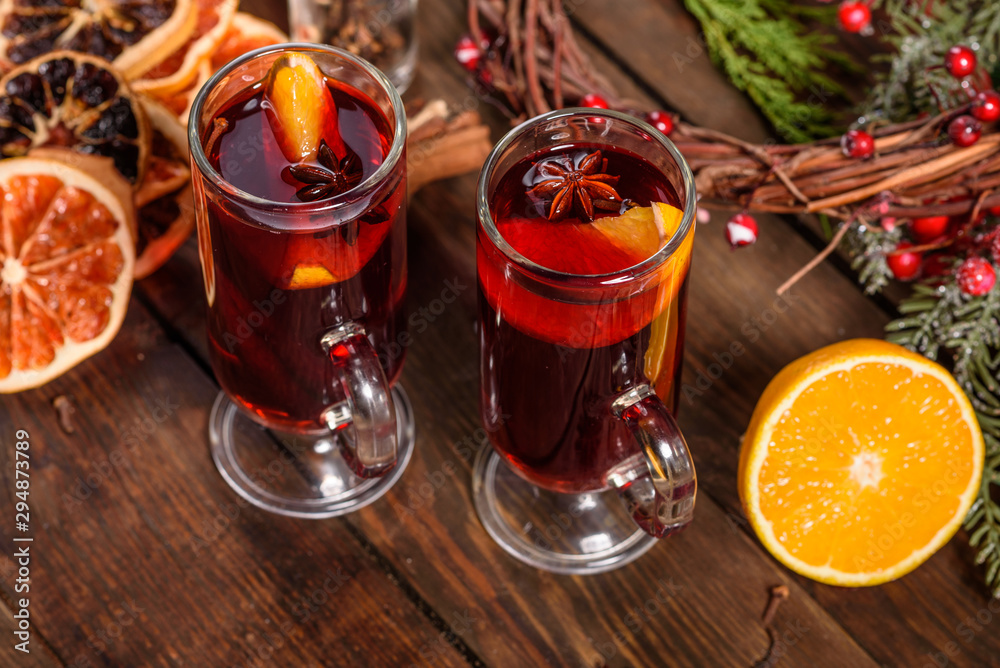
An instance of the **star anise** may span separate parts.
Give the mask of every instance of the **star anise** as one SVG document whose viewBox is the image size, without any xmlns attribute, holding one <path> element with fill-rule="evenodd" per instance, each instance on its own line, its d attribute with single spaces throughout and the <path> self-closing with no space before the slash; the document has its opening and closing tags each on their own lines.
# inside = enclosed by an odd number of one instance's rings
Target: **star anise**
<svg viewBox="0 0 1000 668">
<path fill-rule="evenodd" d="M 325 141 L 321 140 L 318 152 L 318 160 L 322 167 L 304 164 L 291 165 L 288 169 L 293 177 L 306 185 L 297 191 L 296 195 L 300 200 L 310 202 L 332 197 L 347 191 L 359 183 L 363 175 L 360 160 L 355 152 L 349 152 L 343 159 L 338 160 L 335 154 Z"/>
<path fill-rule="evenodd" d="M 554 221 L 565 217 L 575 206 L 581 215 L 588 220 L 593 220 L 595 205 L 599 208 L 619 208 L 607 206 L 611 203 L 621 203 L 622 199 L 614 188 L 620 177 L 606 174 L 608 160 L 603 158 L 599 150 L 580 158 L 567 160 L 561 158 L 537 163 L 537 173 L 542 179 L 527 192 L 531 195 L 545 198 L 553 196 L 547 218 Z"/>
</svg>

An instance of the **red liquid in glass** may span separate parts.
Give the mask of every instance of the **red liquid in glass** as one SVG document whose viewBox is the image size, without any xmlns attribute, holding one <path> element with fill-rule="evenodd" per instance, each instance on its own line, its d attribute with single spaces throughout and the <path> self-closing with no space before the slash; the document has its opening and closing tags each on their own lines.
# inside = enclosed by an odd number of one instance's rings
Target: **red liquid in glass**
<svg viewBox="0 0 1000 668">
<path fill-rule="evenodd" d="M 208 330 L 212 364 L 221 386 L 261 423 L 273 428 L 306 433 L 326 431 L 320 417 L 325 408 L 344 399 L 319 340 L 327 330 L 349 321 L 362 324 L 376 351 L 399 351 L 393 344 L 404 326 L 400 306 L 405 292 L 405 158 L 401 158 L 389 180 L 398 180 L 398 187 L 383 189 L 360 216 L 346 221 L 336 212 L 278 216 L 208 197 L 206 221 L 212 249 L 202 248 L 202 257 L 215 267 L 207 271 L 210 299 Z M 227 129 L 206 151 L 209 161 L 229 183 L 250 194 L 277 202 L 298 202 L 295 192 L 304 185 L 287 176 L 288 160 L 283 156 L 262 105 L 262 83 L 257 83 L 227 104 L 218 115 L 229 123 Z M 375 103 L 359 91 L 330 80 L 329 87 L 337 107 L 340 134 L 347 149 L 357 154 L 363 167 L 362 183 L 386 160 L 393 138 L 393 127 Z M 404 354 L 385 352 L 378 357 L 391 384 L 401 372 Z M 208 138 L 215 120 L 204 134 Z"/>
<path fill-rule="evenodd" d="M 482 417 L 494 447 L 532 483 L 554 491 L 573 493 L 607 489 L 609 471 L 639 450 L 634 438 L 612 411 L 612 401 L 626 390 L 648 382 L 670 410 L 676 412 L 684 333 L 687 274 L 691 246 L 686 242 L 664 268 L 670 277 L 647 288 L 601 286 L 600 279 L 573 279 L 586 288 L 573 299 L 568 291 L 520 280 L 521 272 L 497 250 L 481 228 L 477 246 L 481 335 Z M 576 275 L 622 272 L 647 258 L 626 253 L 585 227 L 589 223 L 573 217 L 554 222 L 547 220 L 548 204 L 525 194 L 531 183 L 530 168 L 539 160 L 567 154 L 576 157 L 600 149 L 608 162 L 607 173 L 621 176 L 615 190 L 643 207 L 659 201 L 680 208 L 679 197 L 665 177 L 641 157 L 605 146 L 578 145 L 561 151 L 532 156 L 518 163 L 502 177 L 490 202 L 492 217 L 502 237 L 525 257 L 547 268 Z"/>
</svg>

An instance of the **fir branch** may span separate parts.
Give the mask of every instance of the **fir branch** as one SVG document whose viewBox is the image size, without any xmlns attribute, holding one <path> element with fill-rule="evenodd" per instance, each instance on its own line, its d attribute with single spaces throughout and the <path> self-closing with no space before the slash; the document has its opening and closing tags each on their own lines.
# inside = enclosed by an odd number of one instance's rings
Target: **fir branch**
<svg viewBox="0 0 1000 668">
<path fill-rule="evenodd" d="M 781 135 L 795 143 L 833 134 L 828 99 L 843 94 L 843 89 L 824 72 L 832 61 L 842 66 L 846 61 L 824 46 L 832 41 L 831 37 L 806 31 L 799 19 L 829 14 L 830 8 L 806 8 L 775 0 L 685 0 L 686 9 L 700 22 L 713 62 L 724 71 L 732 83 L 747 94 Z"/>
<path fill-rule="evenodd" d="M 876 57 L 879 61 L 891 63 L 888 71 L 880 76 L 863 108 L 866 116 L 883 118 L 893 121 L 911 118 L 919 112 L 939 113 L 939 103 L 948 109 L 968 101 L 967 94 L 960 84 L 940 67 L 949 48 L 959 44 L 969 45 L 977 51 L 981 61 L 987 56 L 1000 54 L 1000 3 L 980 0 L 953 0 L 949 2 L 936 2 L 927 10 L 928 3 L 908 0 L 874 0 L 871 8 L 881 10 L 886 16 L 876 22 L 876 30 L 895 50 L 891 55 Z M 985 61 L 979 64 L 989 66 Z"/>
<path fill-rule="evenodd" d="M 881 291 L 893 277 L 886 261 L 886 254 L 895 249 L 901 238 L 901 227 L 896 227 L 889 231 L 874 225 L 855 225 L 849 233 L 846 241 L 852 260 L 851 268 L 858 271 L 858 281 L 864 286 L 866 294 L 873 294 Z"/>
<path fill-rule="evenodd" d="M 905 346 L 931 359 L 938 359 L 943 351 L 947 351 L 953 374 L 971 401 L 986 443 L 986 459 L 982 482 L 978 495 L 964 521 L 971 546 L 977 549 L 976 563 L 985 565 L 985 583 L 994 596 L 1000 597 L 1000 504 L 994 498 L 994 488 L 1000 489 L 1000 389 L 997 382 L 997 373 L 1000 366 L 1000 287 L 996 287 L 984 296 L 976 297 L 963 294 L 952 274 L 943 283 L 933 284 L 928 280 L 915 284 L 913 294 L 899 305 L 901 317 L 887 325 L 887 339 Z"/>
</svg>

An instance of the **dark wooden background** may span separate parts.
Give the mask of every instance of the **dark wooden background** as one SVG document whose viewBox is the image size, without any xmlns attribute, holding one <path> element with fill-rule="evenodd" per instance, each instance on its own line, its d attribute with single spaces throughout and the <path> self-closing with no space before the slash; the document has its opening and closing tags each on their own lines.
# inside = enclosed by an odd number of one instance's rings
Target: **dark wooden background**
<svg viewBox="0 0 1000 668">
<path fill-rule="evenodd" d="M 758 244 L 732 255 L 724 239 L 721 214 L 698 230 L 691 284 L 684 383 L 690 383 L 736 340 L 748 349 L 703 395 L 684 403 L 680 420 L 694 453 L 701 482 L 696 524 L 625 568 L 600 576 L 570 577 L 539 572 L 508 557 L 483 531 L 471 505 L 469 443 L 478 430 L 473 174 L 424 189 L 411 203 L 409 307 L 415 310 L 438 297 L 448 280 L 469 287 L 411 346 L 402 381 L 414 402 L 418 427 L 417 454 L 397 486 L 379 502 L 343 520 L 301 521 L 274 516 L 242 503 L 217 474 L 206 443 L 209 410 L 218 389 L 206 359 L 203 289 L 193 239 L 163 270 L 137 285 L 123 331 L 108 349 L 42 389 L 0 398 L 0 477 L 5 518 L 0 523 L 0 664 L 14 666 L 667 666 L 750 666 L 765 654 L 769 639 L 760 620 L 771 586 L 785 584 L 791 592 L 773 622 L 781 638 L 772 663 L 787 666 L 1000 666 L 1000 604 L 991 605 L 962 533 L 917 571 L 894 583 L 867 589 L 842 589 L 813 583 L 788 572 L 760 547 L 742 516 L 735 487 L 739 439 L 761 390 L 784 364 L 820 346 L 852 336 L 879 336 L 892 311 L 864 297 L 849 275 L 827 262 L 803 280 L 786 300 L 790 307 L 771 322 L 775 288 L 814 255 L 819 240 L 785 220 L 763 216 Z M 677 0 L 585 0 L 574 4 L 573 21 L 586 49 L 623 90 L 653 105 L 678 110 L 689 120 L 757 141 L 769 135 L 758 115 L 712 66 L 697 38 L 697 27 Z M 420 0 L 420 72 L 408 96 L 441 97 L 480 108 L 499 138 L 507 123 L 471 93 L 450 52 L 464 28 L 464 1 Z M 32 654 L 14 652 L 13 451 L 14 429 L 31 433 Z M 51 402 L 68 396 L 76 407 L 73 434 L 60 431 Z M 285 25 L 283 3 L 247 0 L 243 7 Z"/>
</svg>

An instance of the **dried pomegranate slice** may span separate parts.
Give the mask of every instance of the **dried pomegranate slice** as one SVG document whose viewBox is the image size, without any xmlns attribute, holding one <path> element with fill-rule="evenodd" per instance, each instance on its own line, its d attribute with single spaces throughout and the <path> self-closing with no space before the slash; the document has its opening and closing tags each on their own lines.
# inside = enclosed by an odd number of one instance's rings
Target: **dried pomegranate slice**
<svg viewBox="0 0 1000 668">
<path fill-rule="evenodd" d="M 44 384 L 105 347 L 119 330 L 128 303 L 135 260 L 130 189 L 106 159 L 89 156 L 71 156 L 79 162 L 79 168 L 54 159 L 29 157 L 0 160 L 0 393 L 14 392 Z"/>
<path fill-rule="evenodd" d="M 197 13 L 193 0 L 0 0 L 0 60 L 17 65 L 52 51 L 65 49 L 90 53 L 111 62 L 129 79 L 138 77 L 181 47 L 195 28 Z"/>
<path fill-rule="evenodd" d="M 45 146 L 62 146 L 78 151 L 112 158 L 119 173 L 135 186 L 141 183 L 149 153 L 150 133 L 147 120 L 132 91 L 119 72 L 98 57 L 61 50 L 41 57 L 15 68 L 0 80 L 0 153 L 3 157 L 24 156 L 30 149 Z"/>
</svg>

